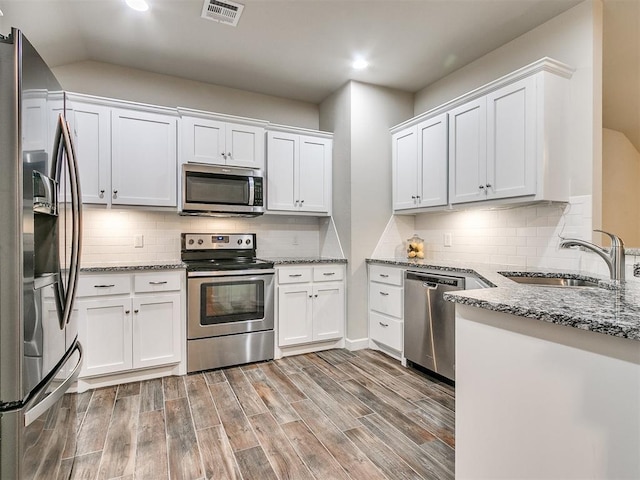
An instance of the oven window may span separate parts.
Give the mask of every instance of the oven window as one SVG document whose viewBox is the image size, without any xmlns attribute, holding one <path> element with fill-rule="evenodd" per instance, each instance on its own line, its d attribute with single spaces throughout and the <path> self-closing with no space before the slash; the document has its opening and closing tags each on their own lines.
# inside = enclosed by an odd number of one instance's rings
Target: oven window
<svg viewBox="0 0 640 480">
<path fill-rule="evenodd" d="M 205 174 L 194 172 L 188 172 L 186 179 L 186 201 L 189 203 L 212 204 L 243 205 L 249 205 L 249 184 L 248 177 L 241 176 Z"/>
<path fill-rule="evenodd" d="M 202 284 L 200 293 L 201 306 L 200 325 L 210 325 L 264 319 L 264 280 L 254 280 L 252 281 L 231 281 L 227 282 Z"/>
</svg>

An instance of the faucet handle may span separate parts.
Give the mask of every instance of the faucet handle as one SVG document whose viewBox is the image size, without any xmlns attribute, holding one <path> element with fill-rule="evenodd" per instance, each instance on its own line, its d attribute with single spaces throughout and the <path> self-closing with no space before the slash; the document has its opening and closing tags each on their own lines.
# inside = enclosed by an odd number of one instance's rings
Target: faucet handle
<svg viewBox="0 0 640 480">
<path fill-rule="evenodd" d="M 611 241 L 611 248 L 618 247 L 624 248 L 624 243 L 622 239 L 616 235 L 602 230 L 596 229 L 592 231 L 601 233 L 606 235 L 610 237 Z"/>
</svg>

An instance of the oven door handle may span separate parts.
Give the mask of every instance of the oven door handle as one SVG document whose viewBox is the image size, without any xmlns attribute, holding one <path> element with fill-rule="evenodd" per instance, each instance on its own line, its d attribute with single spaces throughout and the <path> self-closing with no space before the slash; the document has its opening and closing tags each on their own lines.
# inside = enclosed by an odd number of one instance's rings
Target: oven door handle
<svg viewBox="0 0 640 480">
<path fill-rule="evenodd" d="M 187 271 L 187 278 L 210 277 L 217 277 L 240 276 L 244 276 L 257 275 L 261 276 L 274 275 L 275 273 L 275 269 L 254 269 L 250 270 L 227 270 L 205 271 Z"/>
</svg>

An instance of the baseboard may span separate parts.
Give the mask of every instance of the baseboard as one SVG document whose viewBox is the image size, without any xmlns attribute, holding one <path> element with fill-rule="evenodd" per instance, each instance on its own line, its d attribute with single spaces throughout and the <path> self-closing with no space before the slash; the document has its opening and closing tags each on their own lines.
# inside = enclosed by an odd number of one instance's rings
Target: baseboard
<svg viewBox="0 0 640 480">
<path fill-rule="evenodd" d="M 368 338 L 364 338 L 352 340 L 347 338 L 345 340 L 345 348 L 348 350 L 353 351 L 368 348 L 369 344 L 369 340 Z"/>
</svg>

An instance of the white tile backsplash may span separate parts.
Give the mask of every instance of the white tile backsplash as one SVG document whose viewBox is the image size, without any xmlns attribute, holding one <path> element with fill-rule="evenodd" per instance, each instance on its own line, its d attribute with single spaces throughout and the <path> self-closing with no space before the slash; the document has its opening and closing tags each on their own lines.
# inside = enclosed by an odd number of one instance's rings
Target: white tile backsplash
<svg viewBox="0 0 640 480">
<path fill-rule="evenodd" d="M 568 269 L 608 275 L 608 269 L 604 261 L 594 253 L 573 249 L 562 249 L 558 247 L 560 236 L 579 238 L 592 241 L 592 200 L 590 195 L 572 197 L 568 203 L 547 203 L 488 210 L 474 209 L 410 215 L 396 215 L 391 218 L 373 256 L 380 258 L 404 256 L 404 241 L 415 233 L 425 239 L 425 255 L 427 259 L 468 261 L 511 265 L 516 266 Z M 452 247 L 444 247 L 444 233 L 452 233 Z M 627 259 L 627 265 L 632 265 L 636 259 L 630 255 Z M 629 279 L 633 274 L 626 274 Z"/>
<path fill-rule="evenodd" d="M 266 215 L 254 218 L 231 217 L 227 218 L 180 216 L 175 213 L 136 210 L 104 209 L 87 207 L 83 211 L 83 247 L 81 264 L 85 266 L 115 262 L 176 261 L 180 260 L 180 233 L 214 232 L 227 233 L 244 232 L 257 234 L 258 255 L 266 257 L 292 256 L 299 257 L 311 257 L 320 255 L 320 219 L 316 217 L 297 217 L 282 215 Z M 134 248 L 134 235 L 143 235 L 143 248 Z"/>
</svg>

